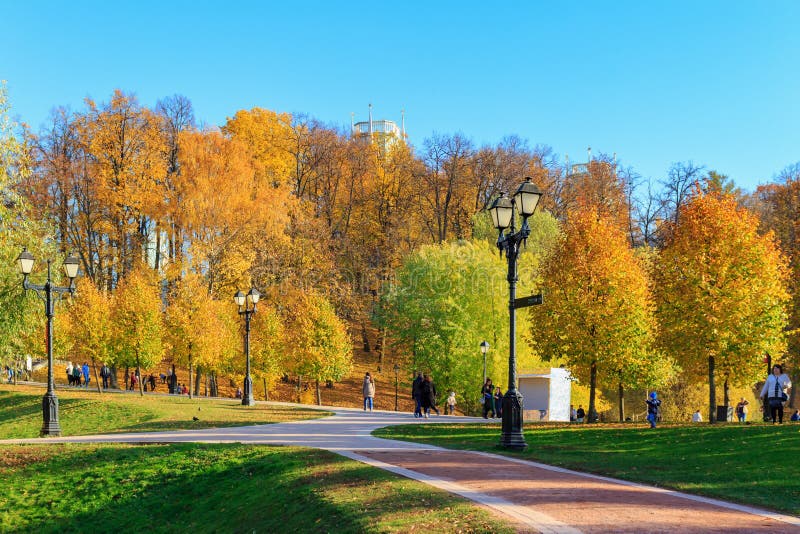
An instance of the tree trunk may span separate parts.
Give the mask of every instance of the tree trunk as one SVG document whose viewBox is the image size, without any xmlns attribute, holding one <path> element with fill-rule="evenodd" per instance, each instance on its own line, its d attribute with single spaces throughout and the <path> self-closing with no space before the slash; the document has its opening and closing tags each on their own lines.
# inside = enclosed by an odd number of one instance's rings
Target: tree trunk
<svg viewBox="0 0 800 534">
<path fill-rule="evenodd" d="M 110 383 L 110 387 L 115 389 L 119 389 L 118 385 L 117 370 L 116 365 L 112 365 L 110 368 L 111 372 Z"/>
<path fill-rule="evenodd" d="M 265 401 L 268 401 L 269 399 L 268 391 L 267 386 L 267 381 L 266 377 L 263 377 L 264 393 Z"/>
<path fill-rule="evenodd" d="M 316 383 L 316 389 L 317 405 L 321 406 L 321 393 L 319 380 L 317 378 Z"/>
<path fill-rule="evenodd" d="M 209 395 L 209 375 L 206 371 L 205 376 L 205 380 L 204 393 L 205 397 L 208 397 Z"/>
<path fill-rule="evenodd" d="M 716 393 L 714 377 L 715 365 L 715 361 L 713 356 L 708 356 L 709 374 L 709 422 L 713 424 L 716 420 L 715 406 L 716 400 Z"/>
<path fill-rule="evenodd" d="M 618 390 L 619 392 L 619 422 L 625 422 L 624 413 L 624 386 L 620 381 Z"/>
<path fill-rule="evenodd" d="M 188 373 L 189 371 L 188 388 L 188 395 L 189 399 L 192 399 L 192 394 L 193 382 L 192 378 L 193 368 L 191 353 L 189 356 L 189 366 Z"/>
<path fill-rule="evenodd" d="M 302 375 L 298 375 L 298 389 L 297 402 L 300 403 L 302 399 L 301 397 L 302 389 Z"/>
<path fill-rule="evenodd" d="M 92 360 L 92 365 L 94 372 L 96 383 L 96 385 L 98 393 L 102 393 L 102 392 L 99 379 L 98 374 L 96 367 L 96 361 L 93 357 Z"/>
<path fill-rule="evenodd" d="M 362 334 L 363 348 L 364 352 L 370 352 L 370 347 L 367 330 L 365 322 L 362 322 Z"/>
<path fill-rule="evenodd" d="M 723 403 L 726 407 L 730 405 L 729 390 L 729 381 L 727 375 L 724 382 L 723 392 L 724 390 L 724 401 Z"/>
<path fill-rule="evenodd" d="M 161 248 L 161 232 L 159 226 L 159 222 L 155 222 L 154 229 L 156 235 L 155 254 L 154 268 L 157 272 L 160 266 Z"/>
<path fill-rule="evenodd" d="M 202 369 L 199 365 L 195 371 L 195 383 L 194 392 L 195 396 L 199 396 L 199 392 L 201 383 Z"/>
<path fill-rule="evenodd" d="M 140 362 L 138 350 L 137 348 L 136 357 L 136 365 L 137 379 L 139 388 L 140 396 L 143 396 L 143 386 L 142 373 L 140 369 Z"/>
<path fill-rule="evenodd" d="M 129 366 L 126 365 L 125 370 L 124 377 L 125 389 L 126 391 L 130 389 L 129 380 Z"/>
<path fill-rule="evenodd" d="M 588 412 L 588 422 L 593 423 L 598 422 L 598 414 L 597 414 L 595 401 L 596 395 L 596 384 L 597 366 L 596 361 L 592 361 L 591 365 L 590 380 L 590 396 Z"/>
<path fill-rule="evenodd" d="M 217 397 L 218 395 L 218 389 L 217 385 L 216 374 L 212 372 L 210 378 L 210 392 L 212 397 Z"/>
</svg>

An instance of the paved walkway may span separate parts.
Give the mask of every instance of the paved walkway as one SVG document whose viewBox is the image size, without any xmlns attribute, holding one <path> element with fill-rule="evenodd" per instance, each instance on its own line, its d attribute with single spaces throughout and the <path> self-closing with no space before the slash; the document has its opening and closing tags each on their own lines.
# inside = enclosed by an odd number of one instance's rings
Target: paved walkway
<svg viewBox="0 0 800 534">
<path fill-rule="evenodd" d="M 486 453 L 447 450 L 438 447 L 377 438 L 370 435 L 373 430 L 386 426 L 419 422 L 409 415 L 378 411 L 370 413 L 348 408 L 323 407 L 336 415 L 321 419 L 266 425 L 186 431 L 135 433 L 24 440 L 4 440 L 0 443 L 113 442 L 199 442 L 216 443 L 237 442 L 257 444 L 306 446 L 333 451 L 345 456 L 431 485 L 465 497 L 490 508 L 515 521 L 522 532 L 762 532 L 767 533 L 800 532 L 800 518 L 714 500 Z M 435 416 L 423 422 L 429 423 L 476 422 L 475 418 Z"/>
</svg>

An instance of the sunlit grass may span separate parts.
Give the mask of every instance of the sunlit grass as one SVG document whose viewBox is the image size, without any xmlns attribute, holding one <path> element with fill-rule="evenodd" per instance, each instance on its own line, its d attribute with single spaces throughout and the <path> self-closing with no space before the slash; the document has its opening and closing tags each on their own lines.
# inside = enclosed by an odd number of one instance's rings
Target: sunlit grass
<svg viewBox="0 0 800 534">
<path fill-rule="evenodd" d="M 154 395 L 116 394 L 66 389 L 57 391 L 59 402 L 59 420 L 63 434 L 67 436 L 103 433 L 211 428 L 229 426 L 273 423 L 321 417 L 331 413 L 313 410 L 279 406 L 259 405 L 246 407 L 234 399 L 209 400 Z M 0 389 L 0 439 L 38 437 L 42 422 L 41 399 L 45 391 L 39 388 L 2 385 Z"/>
<path fill-rule="evenodd" d="M 574 425 L 529 425 L 525 427 L 526 450 L 518 453 L 507 451 L 498 446 L 500 430 L 497 426 L 481 425 L 411 425 L 383 428 L 374 433 L 381 437 L 428 443 L 450 448 L 476 450 L 510 455 L 558 466 L 671 488 L 718 498 L 800 514 L 800 468 L 796 459 L 800 453 L 800 424 L 773 425 L 767 424 L 670 425 L 651 430 L 642 426 L 620 425 Z"/>
<path fill-rule="evenodd" d="M 126 532 L 144 530 L 150 532 L 437 532 L 513 532 L 509 525 L 463 499 L 404 478 L 323 451 L 283 447 L 195 444 L 153 445 L 52 445 L 0 447 L 0 529 L 22 532 Z"/>
</svg>

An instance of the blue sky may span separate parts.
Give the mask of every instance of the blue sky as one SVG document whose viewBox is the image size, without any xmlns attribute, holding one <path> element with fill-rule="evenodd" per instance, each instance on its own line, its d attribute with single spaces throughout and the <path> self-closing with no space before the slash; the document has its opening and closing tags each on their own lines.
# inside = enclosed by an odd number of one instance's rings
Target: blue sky
<svg viewBox="0 0 800 534">
<path fill-rule="evenodd" d="M 661 178 L 672 162 L 690 160 L 731 176 L 738 185 L 751 190 L 800 157 L 800 1 L 574 2 L 366 2 L 66 2 L 16 1 L 0 3 L 0 78 L 7 80 L 14 114 L 37 129 L 55 105 L 81 109 L 84 96 L 106 101 L 114 88 L 136 93 L 144 105 L 176 92 L 191 98 L 199 121 L 218 125 L 239 109 L 260 106 L 279 111 L 304 112 L 328 122 L 349 126 L 351 111 L 362 121 L 371 101 L 375 118 L 398 120 L 404 107 L 409 138 L 417 147 L 433 133 L 463 132 L 478 145 L 498 142 L 504 135 L 517 134 L 533 143 L 549 144 L 561 157 L 568 153 L 573 161 L 584 160 L 589 144 L 595 152 L 617 153 L 620 161 L 646 177 Z"/>
</svg>

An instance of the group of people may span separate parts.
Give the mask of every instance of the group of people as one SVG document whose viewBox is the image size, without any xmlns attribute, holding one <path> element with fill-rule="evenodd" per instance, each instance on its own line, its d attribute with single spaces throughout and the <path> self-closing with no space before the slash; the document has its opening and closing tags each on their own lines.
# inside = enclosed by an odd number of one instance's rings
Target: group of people
<svg viewBox="0 0 800 534">
<path fill-rule="evenodd" d="M 431 410 L 440 415 L 437 405 L 437 391 L 431 376 L 418 372 L 412 384 L 412 397 L 415 402 L 414 418 L 429 418 Z M 455 396 L 454 393 L 448 399 L 448 403 L 453 401 L 452 410 L 455 406 Z"/>
<path fill-rule="evenodd" d="M 150 387 L 150 391 L 155 391 L 157 383 L 157 379 L 154 373 L 152 373 L 148 376 L 145 376 L 142 383 L 143 391 L 148 391 L 148 384 Z M 130 373 L 129 382 L 129 390 L 135 390 L 139 386 L 139 382 L 140 378 L 137 370 Z"/>
<path fill-rule="evenodd" d="M 485 419 L 498 417 L 498 418 L 502 417 L 502 406 L 503 394 L 499 386 L 494 386 L 490 378 L 486 378 L 482 388 L 480 401 L 483 408 L 483 418 Z"/>
<path fill-rule="evenodd" d="M 434 383 L 431 377 L 420 372 L 416 376 L 412 384 L 411 396 L 415 403 L 414 418 L 429 418 L 432 409 L 438 416 L 440 413 L 437 404 L 437 391 Z M 368 371 L 364 377 L 362 385 L 363 407 L 364 411 L 373 411 L 374 406 L 375 388 L 375 383 L 374 379 Z M 445 403 L 445 415 L 449 414 L 453 416 L 456 406 L 456 396 L 454 391 L 451 391 Z"/>
<path fill-rule="evenodd" d="M 68 362 L 65 369 L 67 377 L 68 385 L 78 387 L 83 386 L 88 388 L 91 380 L 90 377 L 90 370 L 88 362 L 84 362 L 82 366 Z"/>
</svg>

